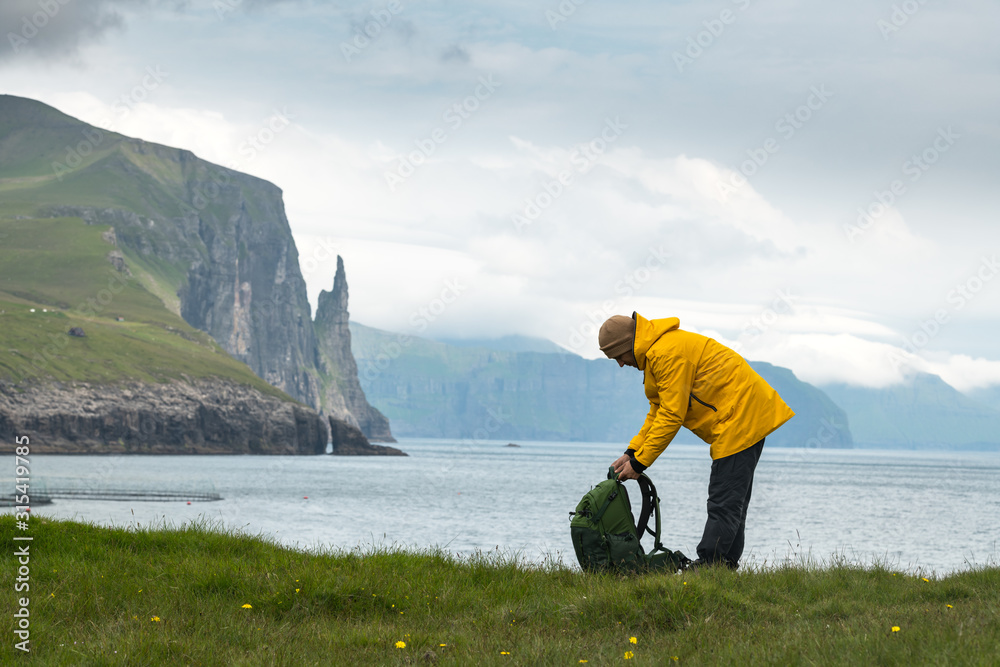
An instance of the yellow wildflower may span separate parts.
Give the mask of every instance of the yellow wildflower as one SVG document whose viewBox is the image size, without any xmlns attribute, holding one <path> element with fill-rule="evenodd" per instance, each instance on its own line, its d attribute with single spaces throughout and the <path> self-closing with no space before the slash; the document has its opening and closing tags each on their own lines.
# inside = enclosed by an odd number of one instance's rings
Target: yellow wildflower
<svg viewBox="0 0 1000 667">
<path fill-rule="evenodd" d="M 930 580 L 928 578 L 924 577 L 921 579 L 925 582 L 929 582 Z"/>
<path fill-rule="evenodd" d="M 252 609 L 252 605 L 248 603 L 243 605 L 242 604 L 242 608 L 247 609 Z"/>
<path fill-rule="evenodd" d="M 892 632 L 898 632 L 900 631 L 900 627 L 898 626 L 893 626 L 891 629 Z"/>
<path fill-rule="evenodd" d="M 438 645 L 440 646 L 438 647 L 445 647 L 448 645 L 444 643 L 442 643 Z"/>
<path fill-rule="evenodd" d="M 631 651 L 626 651 L 624 654 L 624 659 L 630 659 L 634 657 L 634 653 Z"/>
<path fill-rule="evenodd" d="M 947 604 L 946 607 L 948 608 L 952 608 L 954 607 L 950 604 Z"/>
<path fill-rule="evenodd" d="M 395 647 L 399 649 L 402 649 L 406 647 L 406 643 L 405 642 L 400 640 L 395 643 Z"/>
<path fill-rule="evenodd" d="M 510 652 L 506 651 L 501 651 L 500 654 L 503 655 L 510 655 Z"/>
<path fill-rule="evenodd" d="M 632 644 L 637 644 L 637 638 L 633 636 L 631 638 L 630 636 L 629 642 Z"/>
<path fill-rule="evenodd" d="M 160 622 L 160 617 L 156 616 L 154 616 L 150 618 L 152 622 Z"/>
</svg>

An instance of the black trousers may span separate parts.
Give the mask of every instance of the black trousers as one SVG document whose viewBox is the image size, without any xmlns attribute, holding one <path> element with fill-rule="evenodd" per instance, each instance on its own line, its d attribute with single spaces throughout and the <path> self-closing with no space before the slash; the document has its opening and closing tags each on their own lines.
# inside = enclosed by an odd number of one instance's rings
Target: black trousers
<svg viewBox="0 0 1000 667">
<path fill-rule="evenodd" d="M 696 550 L 700 559 L 710 562 L 721 562 L 735 569 L 743 552 L 747 511 L 751 496 L 754 472 L 762 452 L 764 438 L 755 444 L 736 454 L 713 461 L 710 476 L 707 505 L 708 517 L 703 536 Z"/>
</svg>

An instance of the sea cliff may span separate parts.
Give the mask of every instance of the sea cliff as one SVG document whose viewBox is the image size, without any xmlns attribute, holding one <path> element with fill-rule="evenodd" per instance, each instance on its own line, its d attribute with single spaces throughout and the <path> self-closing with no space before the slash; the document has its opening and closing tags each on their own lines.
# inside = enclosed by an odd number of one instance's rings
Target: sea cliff
<svg viewBox="0 0 1000 667">
<path fill-rule="evenodd" d="M 32 453 L 87 454 L 264 454 L 309 455 L 324 453 L 327 445 L 326 428 L 318 414 L 308 408 L 263 393 L 253 388 L 219 380 L 193 380 L 188 382 L 106 384 L 54 383 L 16 387 L 0 383 L 0 441 L 12 452 L 15 435 L 30 437 Z"/>
</svg>

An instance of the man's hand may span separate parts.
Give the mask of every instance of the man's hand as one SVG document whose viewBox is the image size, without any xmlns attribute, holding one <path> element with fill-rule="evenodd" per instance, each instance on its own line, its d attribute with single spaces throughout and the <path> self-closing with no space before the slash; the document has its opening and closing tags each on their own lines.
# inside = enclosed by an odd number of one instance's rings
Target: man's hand
<svg viewBox="0 0 1000 667">
<path fill-rule="evenodd" d="M 639 474 L 634 471 L 631 465 L 629 455 L 621 455 L 613 464 L 613 468 L 620 481 L 639 478 Z"/>
</svg>

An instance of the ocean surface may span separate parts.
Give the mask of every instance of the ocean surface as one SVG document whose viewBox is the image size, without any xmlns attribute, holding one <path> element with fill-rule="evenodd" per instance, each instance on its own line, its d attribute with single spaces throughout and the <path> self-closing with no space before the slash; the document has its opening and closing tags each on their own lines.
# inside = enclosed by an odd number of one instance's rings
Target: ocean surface
<svg viewBox="0 0 1000 667">
<path fill-rule="evenodd" d="M 521 442 L 519 447 L 506 447 L 507 442 L 406 439 L 398 445 L 409 457 L 125 456 L 102 457 L 31 455 L 31 491 L 61 488 L 219 493 L 224 499 L 210 503 L 60 500 L 34 509 L 32 516 L 70 518 L 106 525 L 178 525 L 201 518 L 303 549 L 440 548 L 459 555 L 496 550 L 533 562 L 560 561 L 575 568 L 567 515 L 590 487 L 605 478 L 609 464 L 623 451 L 623 445 L 595 443 Z M 865 565 L 877 561 L 902 570 L 941 574 L 979 565 L 997 565 L 1000 530 L 1000 453 L 791 449 L 766 446 L 755 476 L 743 564 L 764 567 L 789 561 L 824 563 L 836 558 Z M 662 542 L 693 557 L 705 522 L 707 487 L 711 462 L 707 446 L 674 443 L 648 472 L 657 487 L 663 510 Z M 1 483 L 3 496 L 13 492 L 14 462 L 12 455 Z M 626 486 L 637 506 L 638 486 L 630 481 Z"/>
</svg>

